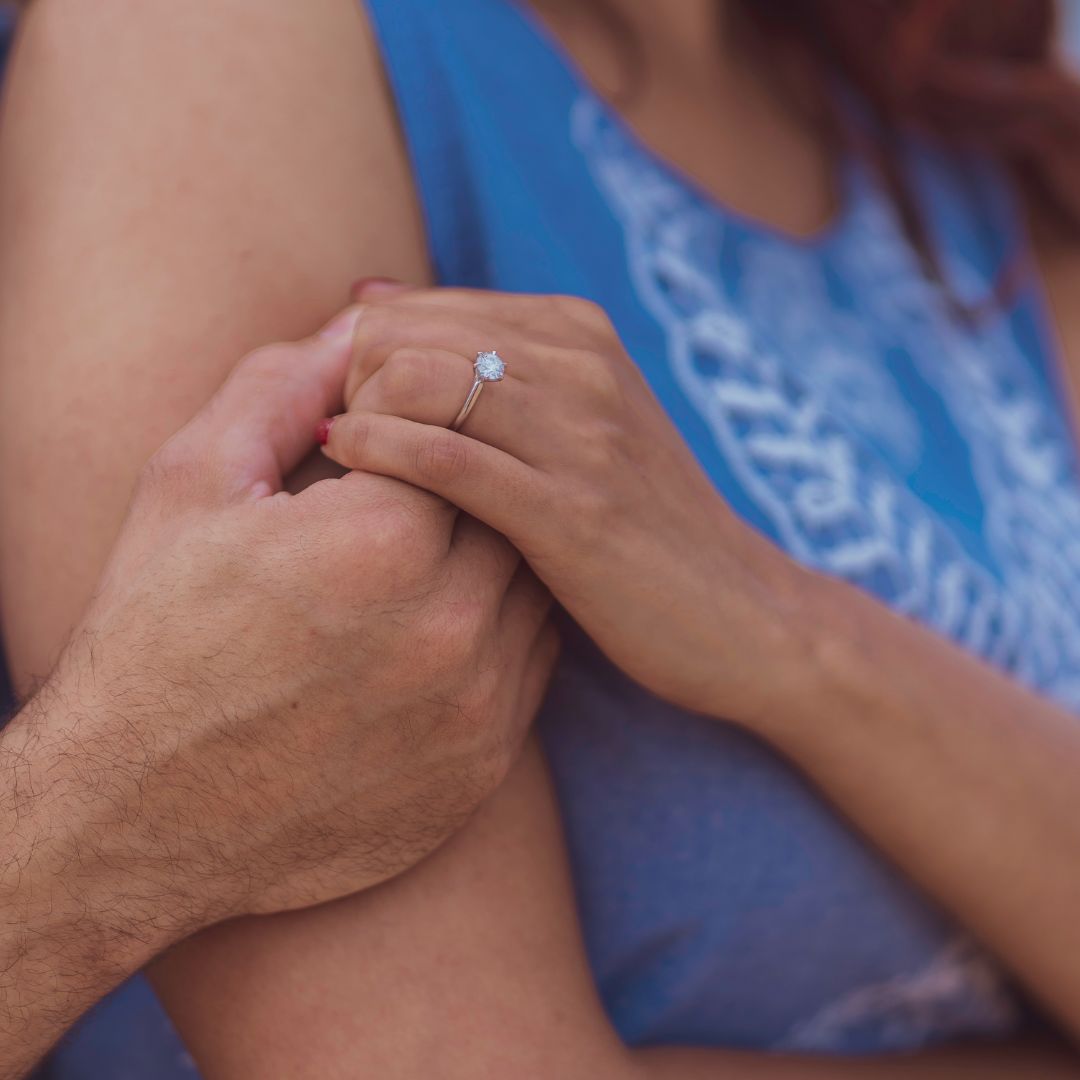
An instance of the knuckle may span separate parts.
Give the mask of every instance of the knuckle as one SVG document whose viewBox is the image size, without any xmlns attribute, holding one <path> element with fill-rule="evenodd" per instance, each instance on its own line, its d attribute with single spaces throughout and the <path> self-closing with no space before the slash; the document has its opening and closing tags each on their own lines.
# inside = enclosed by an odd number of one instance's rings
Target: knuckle
<svg viewBox="0 0 1080 1080">
<path fill-rule="evenodd" d="M 439 527 L 440 500 L 396 483 L 371 498 L 368 503 L 366 533 L 369 542 L 393 562 L 396 579 L 414 584 L 422 580 L 428 580 L 445 559 L 446 529 Z"/>
<path fill-rule="evenodd" d="M 401 348 L 393 351 L 388 357 L 383 367 L 380 377 L 383 393 L 392 400 L 412 400 L 419 391 L 426 387 L 436 373 L 432 356 L 422 350 L 407 348 Z"/>
<path fill-rule="evenodd" d="M 290 376 L 295 372 L 297 364 L 297 346 L 284 343 L 278 343 L 261 347 L 246 355 L 237 367 L 237 376 L 258 380 L 278 379 Z"/>
<path fill-rule="evenodd" d="M 624 427 L 614 420 L 602 417 L 594 420 L 587 439 L 582 440 L 578 450 L 581 474 L 598 472 L 603 473 L 620 465 L 625 459 L 626 455 L 624 450 L 626 435 Z"/>
<path fill-rule="evenodd" d="M 497 789 L 510 773 L 516 754 L 516 744 L 499 723 L 497 717 L 492 717 L 476 735 L 470 762 L 470 772 L 476 787 L 482 789 L 486 795 Z"/>
<path fill-rule="evenodd" d="M 393 333 L 401 315 L 391 306 L 374 304 L 365 306 L 363 313 L 357 324 L 354 336 L 354 358 L 361 364 L 367 356 L 377 351 Z"/>
<path fill-rule="evenodd" d="M 508 740 L 470 738 L 465 747 L 460 746 L 463 740 L 459 732 L 455 732 L 455 764 L 449 784 L 441 786 L 463 812 L 461 816 L 464 820 L 494 791 L 499 787 L 509 773 L 513 763 L 513 752 Z"/>
<path fill-rule="evenodd" d="M 567 317 L 596 333 L 607 333 L 612 332 L 612 323 L 607 313 L 599 304 L 583 298 L 572 296 L 556 297 L 561 312 Z"/>
<path fill-rule="evenodd" d="M 414 465 L 417 477 L 422 481 L 441 486 L 459 481 L 468 473 L 471 462 L 471 455 L 467 441 L 453 433 L 446 431 L 433 434 L 419 439 L 414 450 Z"/>
<path fill-rule="evenodd" d="M 378 542 L 384 546 L 395 559 L 401 559 L 402 545 L 416 542 L 418 547 L 422 534 L 423 518 L 419 509 L 404 499 L 388 495 L 377 505 L 378 527 L 374 531 Z M 421 571 L 421 560 L 411 562 L 412 570 Z"/>
<path fill-rule="evenodd" d="M 362 461 L 371 437 L 372 421 L 368 416 L 360 413 L 354 413 L 338 420 L 335 425 L 337 431 L 331 430 L 331 437 L 341 456 L 348 459 L 346 463 Z"/>
<path fill-rule="evenodd" d="M 189 487 L 203 471 L 203 464 L 185 440 L 174 437 L 162 446 L 147 462 L 140 471 L 136 486 L 137 493 L 144 496 Z"/>
<path fill-rule="evenodd" d="M 603 402 L 611 402 L 619 399 L 621 395 L 621 383 L 617 372 L 612 364 L 602 355 L 592 350 L 574 350 L 565 357 L 582 390 L 594 399 Z"/>
<path fill-rule="evenodd" d="M 497 726 L 498 708 L 493 678 L 481 675 L 474 678 L 459 692 L 456 716 L 460 736 L 467 738 L 470 746 L 475 752 L 486 753 Z"/>
<path fill-rule="evenodd" d="M 396 317 L 391 309 L 375 306 L 366 306 L 354 332 L 352 356 L 346 383 L 346 401 L 350 401 L 366 382 L 379 370 L 381 362 L 385 357 L 385 344 L 393 335 Z"/>
<path fill-rule="evenodd" d="M 487 627 L 488 613 L 483 604 L 471 597 L 447 602 L 430 620 L 429 633 L 433 642 L 433 655 L 437 656 L 443 669 L 456 675 L 477 667 L 478 644 Z"/>
<path fill-rule="evenodd" d="M 569 501 L 573 508 L 573 513 L 569 516 L 576 544 L 592 546 L 599 543 L 605 535 L 613 512 L 611 503 L 603 487 L 590 484 L 581 484 L 569 497 Z"/>
</svg>

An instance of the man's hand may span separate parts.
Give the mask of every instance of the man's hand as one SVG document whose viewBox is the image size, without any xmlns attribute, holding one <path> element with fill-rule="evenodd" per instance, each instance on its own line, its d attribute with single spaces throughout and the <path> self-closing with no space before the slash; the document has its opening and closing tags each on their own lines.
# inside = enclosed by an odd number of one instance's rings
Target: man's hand
<svg viewBox="0 0 1080 1080">
<path fill-rule="evenodd" d="M 312 448 L 317 421 L 339 407 L 356 313 L 350 313 L 316 340 L 261 350 L 245 360 L 214 401 L 147 466 L 98 593 L 51 679 L 0 739 L 0 829 L 5 837 L 0 874 L 0 1076 L 17 1075 L 88 1005 L 170 943 L 224 917 L 310 906 L 374 885 L 412 866 L 459 826 L 508 770 L 546 685 L 556 646 L 547 623 L 548 598 L 504 540 L 427 493 L 385 478 L 355 473 L 288 495 L 282 481 Z"/>
</svg>

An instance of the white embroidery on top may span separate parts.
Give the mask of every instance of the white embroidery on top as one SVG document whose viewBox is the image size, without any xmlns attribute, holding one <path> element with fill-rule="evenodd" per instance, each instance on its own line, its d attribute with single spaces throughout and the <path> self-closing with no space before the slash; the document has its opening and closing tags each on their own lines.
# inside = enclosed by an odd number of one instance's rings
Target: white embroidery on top
<svg viewBox="0 0 1080 1080">
<path fill-rule="evenodd" d="M 572 114 L 574 140 L 624 232 L 630 276 L 640 301 L 665 332 L 669 365 L 683 394 L 705 423 L 727 468 L 793 558 L 852 582 L 1073 708 L 1080 708 L 1080 505 L 1071 437 L 1051 395 L 1029 366 L 1004 315 L 976 331 L 960 328 L 918 264 L 883 196 L 868 193 L 851 208 L 840 243 L 829 249 L 834 269 L 854 290 L 844 311 L 831 304 L 818 251 L 791 248 L 767 234 L 740 246 L 739 264 L 725 267 L 725 216 L 652 160 L 595 98 L 583 95 Z M 780 1045 L 788 1049 L 836 1049 L 867 1030 L 901 1048 L 928 1042 L 945 1031 L 1007 1031 L 1018 1022 L 1017 1009 L 996 967 L 964 939 L 954 939 L 915 973 L 856 989 L 792 1030 Z M 889 350 L 899 350 L 937 400 L 968 450 L 983 517 L 980 526 L 992 568 L 970 553 L 943 517 L 908 485 L 905 475 L 924 453 L 923 428 L 888 367 Z M 977 272 L 954 266 L 962 285 Z"/>
<path fill-rule="evenodd" d="M 783 548 L 806 564 L 847 579 L 1072 707 L 1080 707 L 1080 513 L 1071 442 L 1051 399 L 1032 373 L 1002 317 L 975 334 L 951 322 L 937 290 L 925 279 L 883 198 L 863 197 L 852 210 L 837 257 L 858 289 L 848 311 L 829 311 L 818 255 L 811 249 L 781 253 L 781 244 L 765 236 L 742 256 L 736 285 L 720 268 L 727 225 L 722 215 L 656 165 L 593 97 L 584 96 L 573 110 L 573 137 L 624 231 L 632 281 L 645 308 L 665 330 L 668 360 L 681 390 L 705 422 L 735 481 L 770 522 Z M 919 424 L 883 361 L 890 349 L 905 349 L 923 381 L 937 393 L 968 446 L 983 508 L 985 541 L 996 565 L 993 571 L 968 552 L 944 519 L 906 484 L 902 473 L 922 451 Z"/>
</svg>

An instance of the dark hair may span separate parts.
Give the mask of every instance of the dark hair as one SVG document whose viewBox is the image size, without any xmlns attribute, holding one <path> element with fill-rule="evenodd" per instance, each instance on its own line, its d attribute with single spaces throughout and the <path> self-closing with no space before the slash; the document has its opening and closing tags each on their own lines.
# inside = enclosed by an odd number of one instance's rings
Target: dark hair
<svg viewBox="0 0 1080 1080">
<path fill-rule="evenodd" d="M 1010 171 L 1046 234 L 1067 243 L 1080 239 L 1080 88 L 1057 46 L 1058 12 L 1054 0 L 727 0 L 743 44 L 757 51 L 797 94 L 791 95 L 829 137 L 841 143 L 854 137 L 839 115 L 832 87 L 838 78 L 861 97 L 871 112 L 873 136 L 865 146 L 882 174 L 908 230 L 932 275 L 941 278 L 899 152 L 899 140 L 910 131 L 931 136 L 946 146 L 989 155 Z M 616 28 L 620 18 L 609 0 L 587 0 Z M 623 43 L 634 44 L 624 24 L 620 31 Z M 1012 287 L 1003 280 L 997 298 Z"/>
<path fill-rule="evenodd" d="M 935 136 L 945 144 L 990 154 L 1013 173 L 1038 210 L 1054 216 L 1073 238 L 1080 234 L 1080 89 L 1057 46 L 1058 10 L 1054 0 L 738 0 L 740 15 L 764 45 L 802 53 L 808 63 L 840 72 L 873 109 L 886 133 L 911 129 Z"/>
</svg>

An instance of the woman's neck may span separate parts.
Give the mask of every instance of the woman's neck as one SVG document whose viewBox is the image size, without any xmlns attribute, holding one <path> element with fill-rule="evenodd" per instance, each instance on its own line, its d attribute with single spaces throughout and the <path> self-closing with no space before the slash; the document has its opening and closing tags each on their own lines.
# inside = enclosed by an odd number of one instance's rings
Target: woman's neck
<svg viewBox="0 0 1080 1080">
<path fill-rule="evenodd" d="M 650 74 L 671 69 L 696 82 L 714 81 L 717 71 L 731 68 L 736 57 L 728 55 L 729 39 L 725 26 L 726 0 L 669 0 L 665 3 L 647 0 L 535 0 L 531 3 L 594 82 L 605 89 L 618 86 L 626 74 L 625 55 L 619 50 L 626 41 L 633 42 L 635 55 L 646 61 Z M 611 35 L 613 19 L 622 33 Z"/>
<path fill-rule="evenodd" d="M 618 105 L 625 118 L 647 144 L 731 208 L 792 235 L 807 236 L 819 232 L 834 217 L 840 200 L 830 148 L 796 111 L 774 81 L 760 49 L 750 45 L 734 21 L 735 5 L 727 0 L 532 0 L 534 8 L 593 86 Z"/>
<path fill-rule="evenodd" d="M 677 58 L 682 64 L 696 59 L 710 66 L 724 61 L 729 39 L 724 26 L 727 4 L 722 0 L 670 0 L 662 4 L 653 0 L 609 0 L 610 8 L 618 13 L 639 39 L 649 43 L 650 49 L 659 55 L 667 55 Z"/>
</svg>

